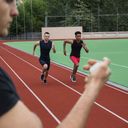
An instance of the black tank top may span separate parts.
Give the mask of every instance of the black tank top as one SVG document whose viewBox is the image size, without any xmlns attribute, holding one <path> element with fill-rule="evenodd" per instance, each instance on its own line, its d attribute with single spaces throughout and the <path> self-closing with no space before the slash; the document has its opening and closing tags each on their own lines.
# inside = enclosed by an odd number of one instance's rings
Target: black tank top
<svg viewBox="0 0 128 128">
<path fill-rule="evenodd" d="M 79 58 L 80 56 L 80 52 L 82 47 L 83 41 L 81 39 L 79 43 L 75 40 L 73 40 L 73 44 L 71 46 L 71 52 L 70 56 L 74 56 Z"/>
<path fill-rule="evenodd" d="M 44 59 L 50 59 L 50 54 L 49 54 L 52 47 L 52 41 L 50 39 L 46 44 L 43 39 L 42 41 L 41 39 L 40 44 L 40 59 L 44 60 L 42 59 L 46 58 Z"/>
</svg>

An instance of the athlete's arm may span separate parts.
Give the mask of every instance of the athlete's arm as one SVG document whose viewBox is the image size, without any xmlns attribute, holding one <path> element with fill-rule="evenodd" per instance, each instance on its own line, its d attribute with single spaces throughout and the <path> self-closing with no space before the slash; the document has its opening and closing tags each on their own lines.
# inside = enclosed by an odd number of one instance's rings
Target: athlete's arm
<svg viewBox="0 0 128 128">
<path fill-rule="evenodd" d="M 55 45 L 52 41 L 52 47 L 53 53 L 56 53 L 56 50 Z"/>
<path fill-rule="evenodd" d="M 108 66 L 110 62 L 109 60 L 104 60 L 98 69 L 90 74 L 87 81 L 86 86 L 86 90 L 85 90 L 80 98 L 69 114 L 67 116 L 58 127 L 59 128 L 85 128 L 85 127 L 87 123 L 87 119 L 90 111 L 96 98 L 98 95 L 104 84 L 108 78 L 110 74 L 110 68 L 109 70 Z M 90 66 L 92 65 L 88 65 L 85 69 L 92 67 Z M 91 62 L 91 64 L 93 64 L 96 62 Z"/>
<path fill-rule="evenodd" d="M 66 44 L 69 43 L 67 44 L 72 44 L 74 42 L 71 40 L 64 40 L 63 46 L 63 50 L 65 57 L 66 55 Z"/>
<path fill-rule="evenodd" d="M 33 47 L 33 56 L 35 53 L 36 47 L 39 46 L 39 41 L 35 43 Z"/>
<path fill-rule="evenodd" d="M 84 42 L 83 44 L 82 42 L 82 46 L 87 53 L 89 52 L 89 50 Z"/>
</svg>

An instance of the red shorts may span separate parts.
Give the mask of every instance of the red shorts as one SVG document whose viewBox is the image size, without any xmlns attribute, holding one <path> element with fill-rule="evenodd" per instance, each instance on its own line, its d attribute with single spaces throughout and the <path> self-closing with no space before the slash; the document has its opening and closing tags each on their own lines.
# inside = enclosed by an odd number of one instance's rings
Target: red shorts
<svg viewBox="0 0 128 128">
<path fill-rule="evenodd" d="M 78 65 L 80 61 L 80 58 L 74 56 L 70 56 L 70 58 L 75 65 Z"/>
</svg>

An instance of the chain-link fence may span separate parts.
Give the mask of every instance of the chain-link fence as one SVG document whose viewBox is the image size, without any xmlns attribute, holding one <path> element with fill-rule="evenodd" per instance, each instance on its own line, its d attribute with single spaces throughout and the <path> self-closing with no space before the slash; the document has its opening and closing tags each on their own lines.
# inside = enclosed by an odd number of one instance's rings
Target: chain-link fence
<svg viewBox="0 0 128 128">
<path fill-rule="evenodd" d="M 100 8 L 97 7 L 96 11 L 93 10 L 84 15 L 89 17 L 84 18 L 86 17 L 79 15 L 74 15 L 72 16 L 67 14 L 65 15 L 50 15 L 47 13 L 46 12 L 34 11 L 34 5 L 32 4 L 32 0 L 31 1 L 31 3 L 29 3 L 29 7 L 26 8 L 24 5 L 20 9 L 20 16 L 16 17 L 14 20 L 14 21 L 10 30 L 10 34 L 5 39 L 29 40 L 31 39 L 33 40 L 40 39 L 41 37 L 41 28 L 44 27 L 56 27 L 75 26 L 82 26 L 84 32 L 112 32 L 117 31 L 115 32 L 122 31 L 128 31 L 128 14 L 127 12 L 123 13 L 124 12 L 119 13 L 118 9 L 116 10 L 112 13 L 106 13 L 107 11 L 103 13 L 100 12 Z"/>
<path fill-rule="evenodd" d="M 83 17 L 71 16 L 73 17 L 69 16 L 65 17 L 66 16 L 46 16 L 45 19 L 45 26 L 48 27 L 56 27 L 73 26 L 83 26 L 84 33 L 85 32 L 101 32 L 118 31 L 128 31 L 128 14 L 106 14 L 94 15 L 92 18 L 90 13 L 90 21 L 85 22 Z"/>
</svg>

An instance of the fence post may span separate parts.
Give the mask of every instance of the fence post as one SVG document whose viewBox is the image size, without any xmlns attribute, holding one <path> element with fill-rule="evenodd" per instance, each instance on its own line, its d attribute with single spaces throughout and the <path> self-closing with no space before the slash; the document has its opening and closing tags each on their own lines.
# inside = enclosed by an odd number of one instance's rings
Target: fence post
<svg viewBox="0 0 128 128">
<path fill-rule="evenodd" d="M 119 31 L 118 28 L 119 30 L 118 26 L 119 28 L 119 18 L 118 7 L 117 8 L 117 31 Z"/>
</svg>

